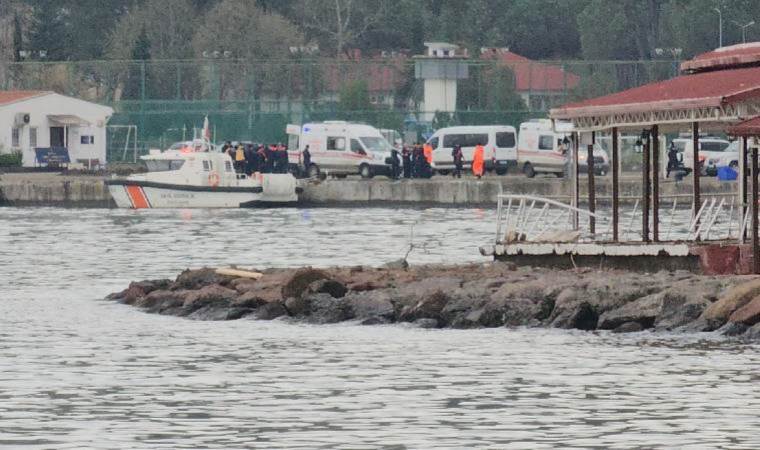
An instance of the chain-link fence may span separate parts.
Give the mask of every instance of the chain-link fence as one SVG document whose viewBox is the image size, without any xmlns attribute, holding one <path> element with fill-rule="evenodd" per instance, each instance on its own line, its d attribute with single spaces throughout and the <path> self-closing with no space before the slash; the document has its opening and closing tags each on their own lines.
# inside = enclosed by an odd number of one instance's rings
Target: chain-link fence
<svg viewBox="0 0 760 450">
<path fill-rule="evenodd" d="M 496 54 L 492 59 L 467 61 L 468 77 L 456 81 L 456 112 L 441 112 L 427 108 L 424 101 L 425 81 L 415 76 L 415 59 L 395 56 L 354 61 L 321 59 L 255 62 L 214 59 L 191 61 L 152 61 L 30 62 L 0 64 L 0 86 L 4 89 L 30 89 L 49 90 L 112 106 L 116 111 L 109 124 L 117 126 L 109 136 L 109 161 L 120 160 L 128 153 L 124 148 L 135 144 L 135 136 L 125 134 L 128 126 L 136 127 L 136 145 L 139 152 L 151 148 L 165 148 L 173 142 L 192 138 L 208 114 L 215 140 L 243 140 L 261 142 L 286 141 L 285 126 L 289 123 L 329 120 L 348 120 L 365 122 L 380 128 L 396 130 L 407 136 L 413 131 L 420 137 L 439 127 L 460 124 L 506 124 L 516 126 L 527 119 L 545 117 L 550 107 L 602 95 L 677 75 L 678 61 L 606 62 L 557 61 L 537 62 L 510 59 Z"/>
</svg>

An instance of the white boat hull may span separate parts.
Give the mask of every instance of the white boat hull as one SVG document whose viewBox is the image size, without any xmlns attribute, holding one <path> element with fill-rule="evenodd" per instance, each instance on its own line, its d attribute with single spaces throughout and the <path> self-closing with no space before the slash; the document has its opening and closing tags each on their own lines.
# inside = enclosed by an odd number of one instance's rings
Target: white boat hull
<svg viewBox="0 0 760 450">
<path fill-rule="evenodd" d="M 234 208 L 260 206 L 270 204 L 289 203 L 298 201 L 295 186 L 289 192 L 266 192 L 266 187 L 240 188 L 206 187 L 171 185 L 163 186 L 157 183 L 133 182 L 127 180 L 121 181 L 108 180 L 108 185 L 110 193 L 119 208 L 143 209 L 152 208 Z"/>
</svg>

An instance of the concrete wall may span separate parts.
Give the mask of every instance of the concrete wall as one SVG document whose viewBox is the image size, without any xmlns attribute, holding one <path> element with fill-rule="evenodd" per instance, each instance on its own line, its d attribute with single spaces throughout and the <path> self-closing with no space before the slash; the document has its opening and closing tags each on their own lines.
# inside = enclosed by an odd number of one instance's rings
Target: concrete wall
<svg viewBox="0 0 760 450">
<path fill-rule="evenodd" d="M 109 208 L 115 205 L 102 178 L 86 176 L 63 176 L 51 174 L 5 174 L 0 177 L 0 205 L 9 206 L 46 206 L 71 207 Z"/>
<path fill-rule="evenodd" d="M 320 206 L 340 205 L 361 206 L 417 205 L 424 206 L 475 206 L 494 207 L 501 183 L 505 193 L 526 194 L 552 198 L 569 203 L 572 192 L 572 182 L 549 178 L 527 179 L 519 176 L 511 177 L 488 177 L 479 182 L 473 179 L 452 180 L 446 177 L 436 177 L 430 180 L 406 180 L 393 182 L 383 178 L 371 180 L 349 179 L 304 183 L 301 199 L 305 205 Z M 20 206 L 113 207 L 113 201 L 101 177 L 83 176 L 62 176 L 57 174 L 35 173 L 22 173 L 0 175 L 0 204 Z M 684 206 L 688 203 L 691 193 L 691 185 L 688 181 L 679 183 L 668 182 L 661 186 L 662 207 L 672 204 L 666 197 L 675 195 L 684 196 L 678 203 Z M 729 195 L 736 191 L 736 183 L 721 183 L 713 179 L 702 179 L 702 191 L 704 195 L 716 194 Z M 621 200 L 632 204 L 641 194 L 641 184 L 638 178 L 627 178 L 621 181 Z M 596 185 L 598 205 L 609 203 L 611 192 L 608 176 Z M 585 181 L 582 185 L 582 201 L 588 197 Z"/>
<path fill-rule="evenodd" d="M 491 206 L 496 204 L 500 182 L 504 193 L 533 195 L 552 198 L 562 201 L 569 202 L 572 196 L 572 185 L 570 181 L 547 178 L 528 179 L 521 177 L 497 177 L 476 181 L 472 179 L 456 180 L 439 176 L 430 180 L 409 180 L 393 182 L 383 179 L 369 180 L 330 180 L 319 183 L 310 183 L 304 186 L 303 201 L 308 204 L 334 204 L 347 203 L 384 205 L 382 204 L 426 204 Z M 622 202 L 633 202 L 641 196 L 641 182 L 636 178 L 621 180 L 620 194 Z M 733 194 L 737 186 L 733 183 L 721 183 L 712 179 L 703 179 L 701 185 L 703 194 Z M 661 197 L 676 196 L 691 197 L 691 184 L 687 182 L 676 183 L 671 182 L 661 185 Z M 596 190 L 598 203 L 603 204 L 610 201 L 612 189 L 611 183 L 606 179 L 601 182 L 597 181 Z M 588 193 L 586 180 L 581 185 L 581 201 L 586 200 Z M 684 198 L 680 203 L 684 204 L 688 201 Z"/>
</svg>

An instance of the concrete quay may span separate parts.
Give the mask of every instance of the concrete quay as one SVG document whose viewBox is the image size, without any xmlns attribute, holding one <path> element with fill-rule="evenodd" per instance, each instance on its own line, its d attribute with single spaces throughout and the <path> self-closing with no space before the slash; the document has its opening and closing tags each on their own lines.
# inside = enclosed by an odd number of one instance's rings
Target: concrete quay
<svg viewBox="0 0 760 450">
<path fill-rule="evenodd" d="M 470 178 L 455 180 L 449 177 L 438 176 L 428 180 L 406 180 L 392 181 L 383 177 L 367 180 L 355 178 L 303 182 L 302 204 L 315 207 L 324 206 L 452 206 L 456 207 L 473 206 L 493 207 L 496 203 L 500 183 L 505 193 L 534 195 L 569 202 L 572 194 L 572 182 L 551 177 L 538 177 L 531 180 L 521 176 L 488 176 L 481 180 Z M 110 208 L 115 206 L 102 177 L 96 176 L 65 175 L 53 173 L 13 173 L 0 175 L 0 206 L 37 206 Z M 730 195 L 736 191 L 736 184 L 703 177 L 701 181 L 702 195 Z M 633 202 L 641 196 L 641 181 L 639 177 L 622 177 L 620 185 L 621 202 Z M 675 196 L 687 198 L 691 196 L 691 183 L 688 179 L 679 183 L 667 181 L 661 183 L 661 195 L 663 199 Z M 596 181 L 597 201 L 601 204 L 607 203 L 611 197 L 612 186 L 610 177 L 598 177 Z M 587 198 L 587 185 L 584 177 L 580 183 L 582 200 Z"/>
<path fill-rule="evenodd" d="M 115 204 L 104 182 L 104 178 L 99 176 L 71 176 L 52 173 L 10 173 L 0 175 L 0 206 L 15 206 L 19 207 L 34 206 L 91 208 L 113 208 Z"/>
</svg>

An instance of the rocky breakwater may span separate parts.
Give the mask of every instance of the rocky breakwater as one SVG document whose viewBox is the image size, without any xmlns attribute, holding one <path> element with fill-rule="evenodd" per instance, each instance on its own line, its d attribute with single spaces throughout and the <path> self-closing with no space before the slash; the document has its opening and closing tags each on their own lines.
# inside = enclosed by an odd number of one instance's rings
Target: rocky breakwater
<svg viewBox="0 0 760 450">
<path fill-rule="evenodd" d="M 223 274 L 214 269 L 185 270 L 174 280 L 151 280 L 131 283 L 124 291 L 110 295 L 107 299 L 135 306 L 147 312 L 185 317 L 198 320 L 275 319 L 314 324 L 326 324 L 351 321 L 365 325 L 409 323 L 428 328 L 538 327 L 625 332 L 646 330 L 688 332 L 718 331 L 722 334 L 760 339 L 760 277 L 718 277 L 700 276 L 685 272 L 664 272 L 649 274 L 581 269 L 565 271 L 536 268 L 518 268 L 508 263 L 495 262 L 475 265 L 368 268 L 364 267 L 321 269 L 272 269 L 263 271 L 254 278 Z"/>
</svg>

